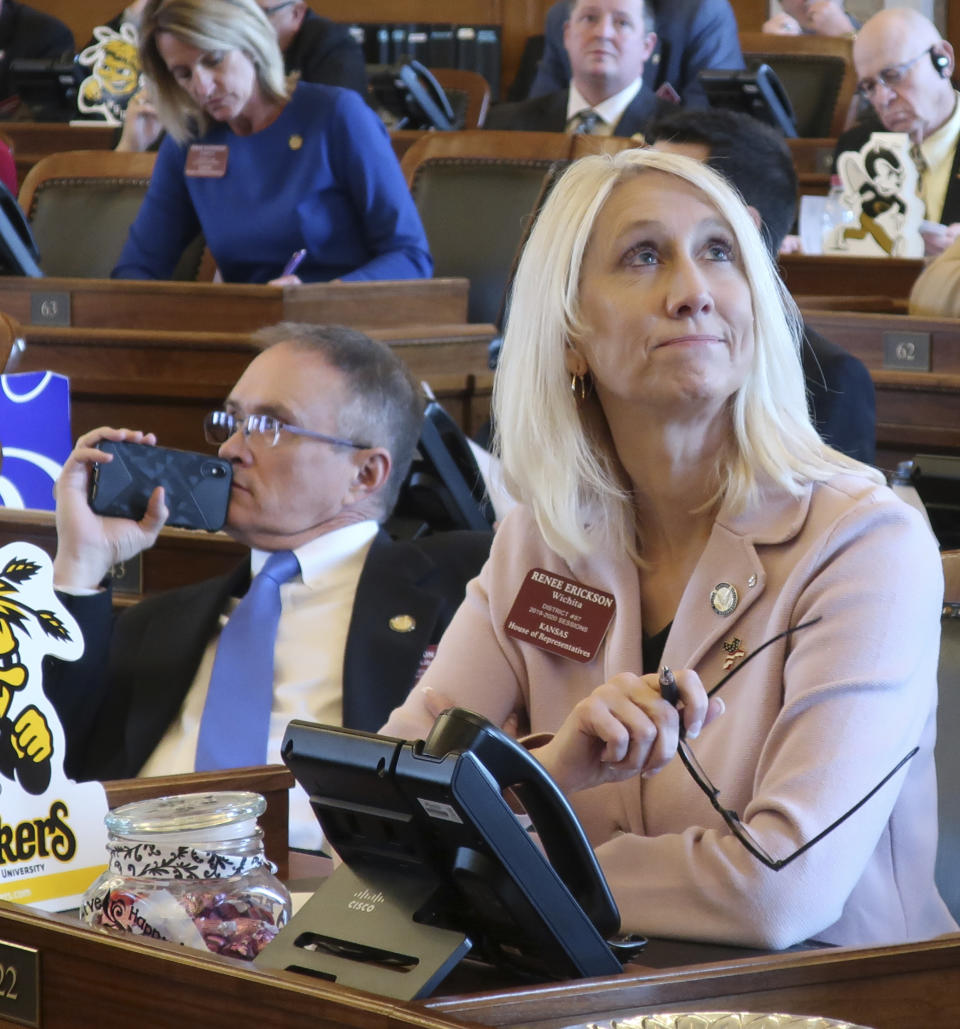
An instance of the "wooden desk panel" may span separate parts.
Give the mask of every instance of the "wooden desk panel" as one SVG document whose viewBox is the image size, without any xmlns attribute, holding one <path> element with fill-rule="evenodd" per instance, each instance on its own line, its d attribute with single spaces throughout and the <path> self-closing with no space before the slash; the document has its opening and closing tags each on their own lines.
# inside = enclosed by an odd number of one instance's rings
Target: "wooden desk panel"
<svg viewBox="0 0 960 1029">
<path fill-rule="evenodd" d="M 898 299 L 906 299 L 914 282 L 923 267 L 922 259 L 817 256 L 790 254 L 779 257 L 781 275 L 792 295 L 883 295 Z"/>
<path fill-rule="evenodd" d="M 910 317 L 904 314 L 857 313 L 804 308 L 804 317 L 810 327 L 856 356 L 870 369 L 876 390 L 878 464 L 888 470 L 919 452 L 960 454 L 960 320 Z M 914 371 L 884 368 L 884 336 L 886 332 L 911 332 L 927 334 L 930 344 L 930 371 Z"/>
<path fill-rule="evenodd" d="M 77 150 L 113 150 L 118 134 L 116 127 L 94 121 L 75 125 L 63 122 L 29 122 L 5 121 L 0 124 L 0 128 L 13 142 L 18 181 L 21 186 L 29 170 L 42 158 L 54 153 Z"/>
<path fill-rule="evenodd" d="M 66 916 L 48 915 L 0 902 L 0 938 L 40 950 L 42 1023 L 46 1029 L 96 1025 L 102 1029 L 129 1029 L 129 1025 L 183 1029 L 187 1024 L 226 1029 L 249 1024 L 275 1029 L 345 1026 L 361 1029 L 398 1029 L 403 1026 L 437 1029 L 482 1025 L 555 1029 L 656 1010 L 721 1010 L 786 1011 L 845 1019 L 881 1029 L 922 1026 L 926 1029 L 952 1029 L 960 1023 L 960 936 L 903 947 L 822 950 L 686 964 L 658 971 L 633 964 L 623 975 L 609 978 L 443 996 L 410 1003 L 396 1002 L 291 973 L 271 973 L 251 968 L 241 962 L 160 942 L 88 929 Z"/>
<path fill-rule="evenodd" d="M 466 323 L 468 284 L 466 279 L 443 279 L 311 284 L 284 288 L 256 285 L 88 279 L 0 277 L 0 309 L 24 325 L 60 323 L 65 315 L 64 298 L 69 298 L 69 325 L 76 327 L 148 329 L 182 331 L 245 332 L 283 320 L 346 324 L 359 329 L 384 328 L 421 323 L 427 311 L 434 323 Z M 43 316 L 44 305 L 51 317 Z M 52 316 L 55 308 L 61 319 Z"/>
<path fill-rule="evenodd" d="M 871 369 L 883 369 L 883 336 L 885 332 L 914 332 L 930 334 L 930 374 L 960 374 L 960 319 L 941 319 L 869 312 L 856 312 L 814 309 L 801 305 L 806 323 L 813 329 L 858 357 Z"/>
<path fill-rule="evenodd" d="M 657 1011 L 716 1010 L 772 1011 L 833 1017 L 881 1029 L 903 1029 L 907 1026 L 952 1028 L 960 1024 L 960 934 L 914 945 L 865 949 L 843 948 L 784 953 L 654 970 L 631 964 L 624 975 L 607 979 L 430 999 L 421 1003 L 430 1013 L 497 1026 L 523 1026 L 527 1029 L 551 1029 Z"/>
<path fill-rule="evenodd" d="M 105 424 L 153 430 L 164 445 L 203 450 L 202 419 L 209 410 L 218 408 L 257 350 L 243 332 L 182 332 L 124 329 L 64 328 L 26 325 L 21 332 L 26 345 L 10 359 L 6 371 L 52 370 L 68 376 L 71 382 L 72 426 L 74 436 Z M 487 349 L 497 330 L 491 325 L 440 324 L 370 329 L 370 334 L 394 347 L 417 380 L 427 381 L 442 404 L 469 435 L 488 417 L 492 375 L 488 368 Z"/>
<path fill-rule="evenodd" d="M 142 594 L 136 594 L 133 598 L 193 583 L 229 572 L 248 553 L 248 549 L 222 533 L 205 533 L 176 528 L 163 528 L 154 546 L 143 553 L 140 561 Z M 53 557 L 56 550 L 55 516 L 52 511 L 22 510 L 0 507 L 0 546 L 22 541 L 36 545 Z"/>
</svg>

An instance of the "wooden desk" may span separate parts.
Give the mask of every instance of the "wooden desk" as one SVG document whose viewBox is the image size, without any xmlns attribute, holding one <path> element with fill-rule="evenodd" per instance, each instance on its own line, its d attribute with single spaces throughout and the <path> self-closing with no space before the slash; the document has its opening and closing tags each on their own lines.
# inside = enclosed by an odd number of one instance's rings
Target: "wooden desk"
<svg viewBox="0 0 960 1029">
<path fill-rule="evenodd" d="M 247 1024 L 270 1029 L 330 1029 L 336 1025 L 366 1029 L 452 1029 L 464 1026 L 520 1026 L 552 1029 L 656 1010 L 725 1010 L 781 1011 L 831 1016 L 882 1029 L 922 1026 L 926 1029 L 954 1029 L 960 1022 L 960 935 L 917 945 L 860 950 L 836 949 L 706 961 L 684 960 L 665 970 L 634 964 L 622 976 L 541 986 L 488 989 L 479 993 L 447 995 L 406 1004 L 291 973 L 271 973 L 253 969 L 242 962 L 165 943 L 90 929 L 63 915 L 50 915 L 0 902 L 0 939 L 39 949 L 41 1009 L 44 1029 L 97 1025 L 101 1029 L 128 1029 L 131 1023 L 151 1029 L 201 1025 L 209 1029 L 236 1029 Z"/>
<path fill-rule="evenodd" d="M 804 317 L 809 326 L 858 357 L 870 370 L 876 388 L 878 465 L 892 470 L 899 461 L 913 457 L 917 452 L 960 453 L 960 320 L 910 317 L 906 315 L 831 311 L 804 308 Z M 915 370 L 889 367 L 885 359 L 885 333 L 901 338 L 901 333 L 917 333 L 920 344 L 925 337 L 929 346 L 929 369 L 921 365 Z"/>
<path fill-rule="evenodd" d="M 6 121 L 0 123 L 0 128 L 13 142 L 18 181 L 20 185 L 29 171 L 40 159 L 54 153 L 75 150 L 112 150 L 117 140 L 117 127 L 94 121 L 74 125 L 64 122 L 30 122 Z"/>
<path fill-rule="evenodd" d="M 139 577 L 139 589 L 120 601 L 132 602 L 144 595 L 198 582 L 228 572 L 249 553 L 249 549 L 222 533 L 206 533 L 174 528 L 163 528 L 154 545 L 132 562 L 135 571 L 131 583 Z M 55 512 L 0 508 L 0 547 L 12 542 L 30 542 L 54 557 L 56 549 Z"/>
<path fill-rule="evenodd" d="M 52 370 L 70 377 L 73 435 L 106 424 L 150 428 L 165 445 L 188 449 L 204 449 L 201 426 L 204 414 L 220 405 L 257 351 L 246 332 L 196 332 L 143 329 L 101 329 L 23 325 L 24 348 L 11 355 L 6 371 Z M 492 375 L 488 368 L 488 345 L 497 333 L 493 325 L 443 324 L 439 317 L 432 324 L 368 329 L 371 335 L 391 345 L 403 359 L 416 379 L 427 381 L 442 404 L 469 435 L 488 417 Z"/>
<path fill-rule="evenodd" d="M 609 979 L 432 999 L 420 1004 L 431 1013 L 488 1025 L 551 1029 L 657 1011 L 699 1010 L 772 1011 L 828 1016 L 881 1029 L 903 1029 L 907 1026 L 954 1027 L 960 1023 L 960 934 L 917 945 L 866 949 L 845 948 L 804 951 L 688 964 L 659 970 L 632 964 L 624 975 Z M 683 945 L 674 945 L 674 953 L 680 955 Z"/>
<path fill-rule="evenodd" d="M 914 282 L 924 265 L 921 259 L 820 256 L 790 254 L 779 257 L 780 272 L 789 290 L 794 297 L 805 295 L 882 295 L 898 299 L 906 299 Z"/>
<path fill-rule="evenodd" d="M 284 288 L 258 285 L 51 278 L 0 277 L 0 309 L 21 323 L 96 328 L 123 328 L 185 331 L 245 332 L 283 320 L 346 324 L 359 329 L 384 328 L 421 323 L 428 312 L 433 323 L 466 323 L 468 284 L 466 279 L 441 279 L 311 284 Z"/>
</svg>

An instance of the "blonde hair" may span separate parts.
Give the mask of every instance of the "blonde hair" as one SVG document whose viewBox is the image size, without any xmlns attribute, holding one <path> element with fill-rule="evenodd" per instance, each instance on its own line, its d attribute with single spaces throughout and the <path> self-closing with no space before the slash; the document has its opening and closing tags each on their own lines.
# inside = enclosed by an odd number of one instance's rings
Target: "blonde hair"
<svg viewBox="0 0 960 1029">
<path fill-rule="evenodd" d="M 204 52 L 240 50 L 254 65 L 257 82 L 265 100 L 283 104 L 289 97 L 293 85 L 285 78 L 283 57 L 273 27 L 256 0 L 151 0 L 144 12 L 140 28 L 140 58 L 143 71 L 152 84 L 158 115 L 167 132 L 180 143 L 203 136 L 209 126 L 210 119 L 171 74 L 157 47 L 157 34 L 166 32 Z"/>
<path fill-rule="evenodd" d="M 753 303 L 754 356 L 742 386 L 730 400 L 731 444 L 719 461 L 716 490 L 710 504 L 727 503 L 735 513 L 757 498 L 762 485 L 774 483 L 797 496 L 809 482 L 823 481 L 841 472 L 855 471 L 883 482 L 883 475 L 825 445 L 810 422 L 800 355 L 801 323 L 799 313 L 778 276 L 760 234 L 736 191 L 706 165 L 683 156 L 642 149 L 586 157 L 574 163 L 559 180 L 540 212 L 519 262 L 493 394 L 498 446 L 508 489 L 531 509 L 546 543 L 567 560 L 611 544 L 641 561 L 642 541 L 638 539 L 631 491 L 595 395 L 582 402 L 572 393 L 564 356 L 572 341 L 590 333 L 579 317 L 579 282 L 583 259 L 600 211 L 618 184 L 649 169 L 675 176 L 697 188 L 730 225 Z"/>
</svg>

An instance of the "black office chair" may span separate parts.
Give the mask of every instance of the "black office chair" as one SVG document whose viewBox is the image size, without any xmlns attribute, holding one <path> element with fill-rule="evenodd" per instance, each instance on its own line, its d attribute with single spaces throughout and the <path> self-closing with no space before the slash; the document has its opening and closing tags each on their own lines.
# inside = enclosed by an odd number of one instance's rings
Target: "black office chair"
<svg viewBox="0 0 960 1029">
<path fill-rule="evenodd" d="M 435 400 L 431 399 L 426 408 L 417 454 L 401 489 L 397 504 L 386 528 L 394 538 L 414 538 L 435 532 L 458 530 L 492 531 L 495 515 L 479 468 L 464 434 L 450 416 Z"/>
</svg>

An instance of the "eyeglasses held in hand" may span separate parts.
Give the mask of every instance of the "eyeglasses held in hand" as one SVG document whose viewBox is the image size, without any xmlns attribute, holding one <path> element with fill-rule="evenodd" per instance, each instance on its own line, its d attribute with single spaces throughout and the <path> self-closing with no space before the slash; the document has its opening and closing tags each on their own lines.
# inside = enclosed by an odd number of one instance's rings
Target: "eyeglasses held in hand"
<svg viewBox="0 0 960 1029">
<path fill-rule="evenodd" d="M 863 79 L 857 83 L 856 92 L 865 99 L 870 100 L 877 89 L 881 85 L 889 89 L 895 89 L 904 79 L 908 71 L 925 56 L 933 52 L 932 45 L 913 58 L 881 70 L 876 76 Z"/>
<path fill-rule="evenodd" d="M 746 850 L 766 866 L 776 871 L 786 866 L 827 836 L 864 805 L 918 752 L 919 747 L 915 747 L 861 799 L 826 828 L 785 858 L 781 859 L 773 858 L 747 829 L 736 812 L 723 806 L 719 799 L 719 790 L 708 777 L 684 738 L 685 729 L 681 720 L 678 755 L 696 784 L 707 797 L 711 804 Z M 762 644 L 729 672 L 707 693 L 712 697 L 741 669 L 755 656 L 777 641 L 820 621 L 819 617 L 784 630 Z M 672 672 L 665 665 L 660 671 L 660 687 L 662 696 L 675 707 L 679 701 L 679 692 Z"/>
<path fill-rule="evenodd" d="M 248 441 L 258 443 L 271 448 L 277 444 L 283 432 L 305 437 L 338 446 L 344 446 L 357 449 L 368 449 L 367 445 L 313 431 L 284 423 L 274 416 L 261 414 L 251 414 L 244 417 L 238 417 L 227 411 L 212 411 L 205 417 L 203 425 L 206 442 L 220 446 L 239 430 Z"/>
</svg>

